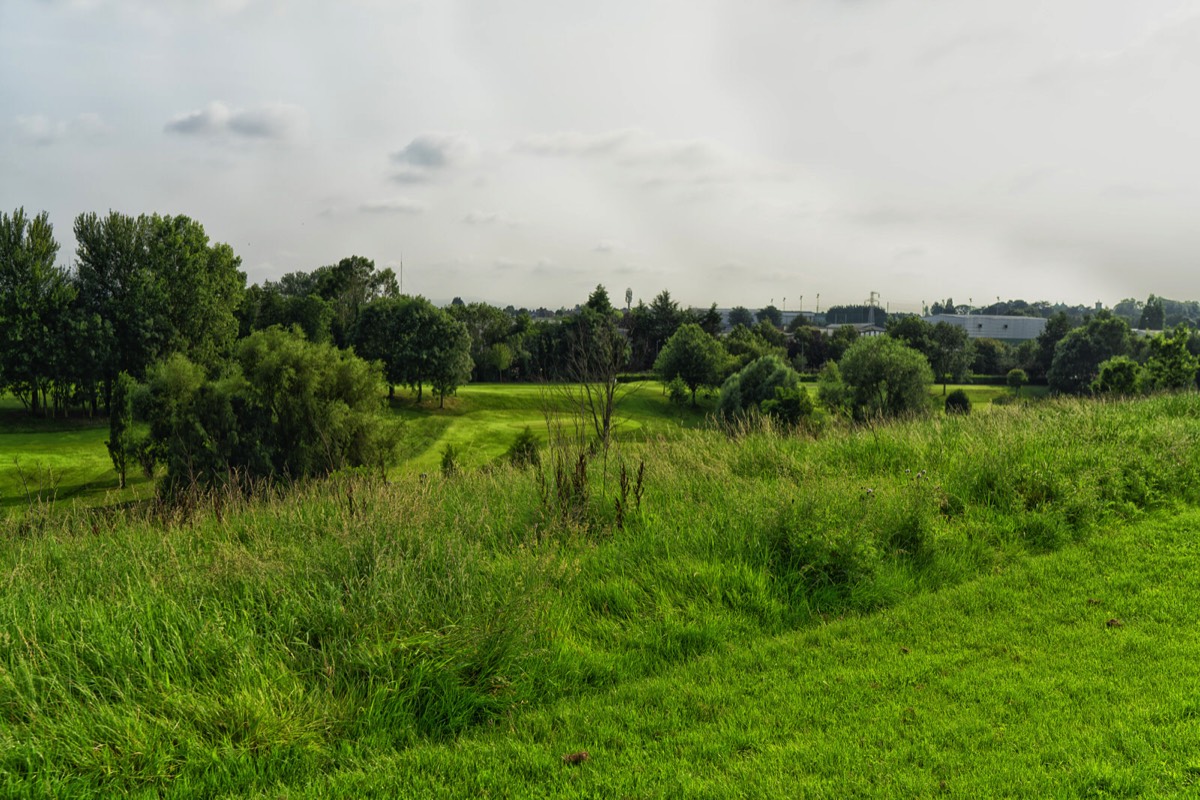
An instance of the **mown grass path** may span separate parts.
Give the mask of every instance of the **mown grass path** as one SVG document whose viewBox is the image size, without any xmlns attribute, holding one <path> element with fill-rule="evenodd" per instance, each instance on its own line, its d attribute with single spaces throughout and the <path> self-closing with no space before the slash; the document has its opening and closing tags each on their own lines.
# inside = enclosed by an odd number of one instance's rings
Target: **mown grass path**
<svg viewBox="0 0 1200 800">
<path fill-rule="evenodd" d="M 941 592 L 922 595 L 877 614 L 828 622 L 814 629 L 761 639 L 678 666 L 659 676 L 555 704 L 450 743 L 424 744 L 379 761 L 355 765 L 306 788 L 265 792 L 262 797 L 898 797 L 1196 797 L 1200 791 L 1200 510 L 1097 533 L 1091 540 Z M 564 765 L 562 755 L 583 751 L 590 757 L 578 766 Z"/>
</svg>

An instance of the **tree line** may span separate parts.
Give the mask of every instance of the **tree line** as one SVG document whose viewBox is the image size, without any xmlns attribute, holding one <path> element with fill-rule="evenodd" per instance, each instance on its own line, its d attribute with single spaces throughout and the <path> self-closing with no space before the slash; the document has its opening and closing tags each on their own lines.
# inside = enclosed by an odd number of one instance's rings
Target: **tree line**
<svg viewBox="0 0 1200 800">
<path fill-rule="evenodd" d="M 440 405 L 466 381 L 528 380 L 613 384 L 625 373 L 652 374 L 673 385 L 673 396 L 694 402 L 699 389 L 717 390 L 754 363 L 769 358 L 745 377 L 745 388 L 725 406 L 792 408 L 794 380 L 776 369 L 815 374 L 841 362 L 860 337 L 853 325 L 843 325 L 830 335 L 799 314 L 784 329 L 782 312 L 771 304 L 755 313 L 743 307 L 731 309 L 728 332 L 714 302 L 708 309 L 685 309 L 664 289 L 649 303 L 634 303 L 627 289 L 624 308 L 615 307 L 603 285 L 572 311 L 545 320 L 520 311 L 458 300 L 441 309 L 422 297 L 401 295 L 394 273 L 359 255 L 248 287 L 239 259 L 227 244 L 212 243 L 200 223 L 185 216 L 80 214 L 73 223 L 77 248 L 71 269 L 57 265 L 59 247 L 46 213 L 31 217 L 19 209 L 0 216 L 0 388 L 17 396 L 33 415 L 59 415 L 78 408 L 94 414 L 114 408 L 113 392 L 122 373 L 137 385 L 178 386 L 185 373 L 214 383 L 208 395 L 224 387 L 235 416 L 249 408 L 246 355 L 256 347 L 297 352 L 289 336 L 307 342 L 304 358 L 335 359 L 334 350 L 366 360 L 389 387 L 409 387 L 421 403 L 427 386 Z M 1019 371 L 1025 380 L 1044 381 L 1060 393 L 1148 391 L 1192 385 L 1200 342 L 1186 326 L 1150 337 L 1133 336 L 1132 327 L 1159 328 L 1198 309 L 1151 295 L 1147 302 L 1123 301 L 1116 309 L 1090 312 L 1059 307 L 1037 338 L 1015 347 L 995 340 L 970 340 L 963 328 L 863 306 L 836 307 L 838 318 L 870 318 L 886 326 L 887 338 L 917 353 L 936 382 L 966 381 L 971 374 L 1004 375 Z M 1048 312 L 1051 305 L 1011 301 L 984 310 L 1011 313 Z M 934 304 L 934 311 L 962 311 L 949 299 Z"/>
</svg>

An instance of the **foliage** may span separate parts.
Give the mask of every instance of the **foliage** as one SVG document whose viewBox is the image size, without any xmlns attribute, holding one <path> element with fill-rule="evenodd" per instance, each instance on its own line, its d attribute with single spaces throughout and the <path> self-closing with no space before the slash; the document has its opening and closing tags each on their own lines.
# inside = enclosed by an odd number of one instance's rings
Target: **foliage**
<svg viewBox="0 0 1200 800">
<path fill-rule="evenodd" d="M 264 479 L 279 480 L 324 475 L 340 468 L 366 466 L 381 468 L 391 459 L 395 435 L 380 416 L 379 370 L 351 354 L 326 344 L 309 343 L 298 334 L 275 328 L 255 333 L 238 344 L 233 366 L 218 379 L 208 379 L 204 369 L 178 353 L 158 364 L 148 373 L 150 444 L 157 459 L 167 467 L 160 490 L 169 497 L 196 486 L 203 488 Z"/>
<path fill-rule="evenodd" d="M 762 402 L 761 409 L 763 413 L 789 426 L 796 426 L 810 419 L 815 411 L 814 405 L 806 389 L 802 386 L 786 386 L 780 385 L 775 387 L 775 396 Z"/>
<path fill-rule="evenodd" d="M 244 294 L 245 275 L 239 271 L 240 260 L 226 244 L 211 244 L 201 224 L 185 216 L 130 216 L 112 212 L 102 219 L 93 213 L 77 216 L 74 230 L 77 243 L 76 282 L 79 308 L 85 319 L 95 320 L 91 330 L 98 343 L 97 353 L 103 360 L 97 367 L 107 397 L 117 373 L 124 371 L 139 379 L 151 363 L 177 352 L 210 369 L 218 367 L 230 353 L 239 332 L 239 322 L 234 313 Z"/>
<path fill-rule="evenodd" d="M 974 354 L 971 368 L 974 373 L 984 375 L 1004 375 L 1015 366 L 1015 352 L 1012 346 L 996 339 L 988 338 L 982 338 L 972 341 Z"/>
<path fill-rule="evenodd" d="M 1042 332 L 1037 336 L 1032 360 L 1024 365 L 1032 378 L 1041 379 L 1046 379 L 1052 364 L 1058 344 L 1072 328 L 1071 322 L 1064 312 L 1058 311 L 1050 316 Z"/>
<path fill-rule="evenodd" d="M 457 448 L 451 443 L 447 443 L 443 449 L 440 463 L 441 474 L 446 478 L 452 478 L 456 476 L 460 473 L 459 458 Z"/>
<path fill-rule="evenodd" d="M 695 392 L 702 386 L 715 386 L 720 380 L 728 356 L 720 342 L 705 332 L 698 324 L 688 323 L 679 327 L 662 348 L 654 365 L 655 371 L 665 383 L 677 377 L 685 383 L 691 394 L 691 403 L 695 406 Z"/>
<path fill-rule="evenodd" d="M 763 403 L 777 398 L 776 389 L 796 389 L 799 384 L 799 375 L 777 355 L 768 355 L 756 359 L 726 380 L 722 387 L 718 409 L 723 418 L 732 419 L 762 409 Z"/>
<path fill-rule="evenodd" d="M 421 402 L 424 384 L 429 382 L 439 398 L 439 405 L 444 407 L 444 398 L 469 379 L 472 367 L 471 356 L 472 341 L 465 325 L 446 311 L 437 308 L 424 297 L 381 297 L 364 306 L 358 316 L 353 334 L 356 350 L 363 358 L 382 362 L 388 384 L 409 386 L 417 390 L 417 403 Z"/>
<path fill-rule="evenodd" d="M 782 328 L 782 312 L 772 304 L 761 309 L 755 314 L 755 318 L 759 323 L 766 322 L 776 328 Z"/>
<path fill-rule="evenodd" d="M 973 346 L 965 329 L 947 322 L 939 322 L 932 326 L 929 342 L 929 349 L 926 356 L 935 377 L 942 382 L 944 394 L 949 382 L 962 382 L 968 375 L 974 352 Z"/>
<path fill-rule="evenodd" d="M 521 468 L 528 466 L 540 466 L 541 461 L 539 443 L 528 424 L 517 436 L 506 453 L 506 457 L 510 464 L 516 467 Z"/>
<path fill-rule="evenodd" d="M 839 363 L 842 378 L 850 389 L 852 412 L 857 419 L 866 419 L 878 416 L 889 417 L 915 413 L 927 407 L 928 387 L 933 378 L 928 362 L 921 354 L 889 336 L 862 337 L 849 349 Z"/>
<path fill-rule="evenodd" d="M 689 396 L 694 404 L 694 394 L 691 393 L 689 387 L 677 373 L 666 385 L 666 392 L 671 403 L 678 405 L 683 405 L 689 402 Z"/>
<path fill-rule="evenodd" d="M 1082 394 L 1089 390 L 1093 381 L 1098 375 L 1101 363 L 1115 356 L 1126 355 L 1130 352 L 1130 329 L 1126 322 L 1106 311 L 1100 311 L 1081 328 L 1073 329 L 1058 342 L 1046 380 L 1053 391 L 1066 394 Z"/>
<path fill-rule="evenodd" d="M 65 272 L 54 264 L 59 247 L 45 211 L 30 219 L 20 207 L 10 215 L 0 212 L 0 390 L 12 391 L 35 417 L 65 405 L 62 395 L 71 389 L 70 354 L 78 344 L 72 311 L 75 292 Z"/>
<path fill-rule="evenodd" d="M 752 329 L 738 324 L 723 338 L 722 343 L 725 349 L 732 358 L 728 368 L 733 371 L 743 368 L 750 363 L 765 356 L 772 355 L 783 357 L 787 353 L 784 349 L 764 338 L 759 326 Z"/>
<path fill-rule="evenodd" d="M 1141 382 L 1141 368 L 1135 361 L 1127 356 L 1116 356 L 1101 363 L 1097 377 L 1093 382 L 1091 388 L 1094 393 L 1121 396 L 1131 396 L 1137 391 Z"/>
<path fill-rule="evenodd" d="M 1019 395 L 1021 387 L 1025 385 L 1030 381 L 1028 375 L 1023 369 L 1015 368 L 1008 371 L 1006 378 L 1006 382 L 1008 386 L 1014 389 L 1014 394 Z"/>
<path fill-rule="evenodd" d="M 1163 332 L 1148 339 L 1148 355 L 1143 370 L 1143 390 L 1148 391 L 1165 391 L 1195 388 L 1198 368 L 1200 370 L 1200 360 L 1189 351 L 1190 331 L 1186 325 L 1179 324 L 1169 336 Z"/>
<path fill-rule="evenodd" d="M 837 328 L 829 338 L 826 350 L 826 358 L 833 361 L 839 361 L 855 342 L 859 341 L 860 335 L 853 325 L 846 324 Z"/>
<path fill-rule="evenodd" d="M 736 306 L 731 308 L 728 314 L 727 320 L 728 328 L 733 329 L 740 325 L 746 328 L 752 327 L 755 321 L 753 313 L 744 306 Z"/>
<path fill-rule="evenodd" d="M 961 389 L 957 389 L 946 396 L 944 407 L 947 414 L 969 414 L 971 410 L 972 406 L 970 398 L 965 390 Z"/>
<path fill-rule="evenodd" d="M 1144 306 L 1138 322 L 1137 327 L 1143 330 L 1151 330 L 1164 331 L 1166 315 L 1164 301 L 1151 293 Z"/>
<path fill-rule="evenodd" d="M 109 410 L 109 438 L 105 443 L 118 476 L 120 489 L 126 489 L 126 475 L 129 462 L 137 457 L 138 443 L 135 438 L 133 429 L 134 411 L 133 399 L 136 383 L 127 373 L 123 372 L 118 374 L 113 387 Z"/>
<path fill-rule="evenodd" d="M 818 397 L 822 405 L 833 414 L 850 413 L 852 392 L 842 378 L 841 371 L 836 361 L 828 361 L 822 369 L 818 377 Z"/>
</svg>

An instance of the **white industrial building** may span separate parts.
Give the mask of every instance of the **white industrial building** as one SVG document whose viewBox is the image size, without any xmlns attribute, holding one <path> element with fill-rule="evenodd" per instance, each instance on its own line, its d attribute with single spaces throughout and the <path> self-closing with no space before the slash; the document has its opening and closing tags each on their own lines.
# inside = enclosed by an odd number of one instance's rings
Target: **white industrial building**
<svg viewBox="0 0 1200 800">
<path fill-rule="evenodd" d="M 989 338 L 1012 344 L 1016 344 L 1036 338 L 1044 329 L 1047 322 L 1046 318 L 1036 317 L 971 314 L 937 314 L 923 317 L 924 321 L 933 324 L 944 322 L 964 328 L 971 339 Z"/>
</svg>

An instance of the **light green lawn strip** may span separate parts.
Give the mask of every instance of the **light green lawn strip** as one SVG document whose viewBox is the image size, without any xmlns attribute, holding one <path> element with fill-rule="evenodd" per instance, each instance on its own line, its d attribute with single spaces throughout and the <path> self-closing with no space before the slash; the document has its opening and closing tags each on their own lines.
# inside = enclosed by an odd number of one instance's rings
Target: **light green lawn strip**
<svg viewBox="0 0 1200 800">
<path fill-rule="evenodd" d="M 1200 632 L 1199 511 L 1160 517 L 973 582 L 915 599 L 872 616 L 831 622 L 817 629 L 758 641 L 676 667 L 661 675 L 515 717 L 500 729 L 466 736 L 453 743 L 424 745 L 340 772 L 305 790 L 270 792 L 270 796 L 507 797 L 1194 797 L 1200 795 Z M 577 768 L 562 765 L 562 754 L 587 749 L 589 761 Z"/>
<path fill-rule="evenodd" d="M 443 453 L 448 445 L 455 447 L 461 466 L 478 467 L 501 458 L 526 426 L 544 443 L 548 438 L 547 415 L 565 403 L 561 391 L 553 385 L 529 384 L 472 384 L 459 389 L 456 395 L 446 399 L 446 408 L 439 408 L 436 399 L 427 396 L 418 406 L 412 393 L 398 393 L 392 412 L 406 424 L 401 449 L 401 462 L 395 472 L 430 472 L 439 469 Z M 618 439 L 636 440 L 654 436 L 669 436 L 680 429 L 699 426 L 715 404 L 711 401 L 694 409 L 671 406 L 657 381 L 620 387 L 621 399 L 616 417 Z"/>
</svg>

